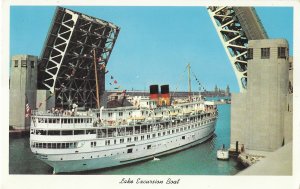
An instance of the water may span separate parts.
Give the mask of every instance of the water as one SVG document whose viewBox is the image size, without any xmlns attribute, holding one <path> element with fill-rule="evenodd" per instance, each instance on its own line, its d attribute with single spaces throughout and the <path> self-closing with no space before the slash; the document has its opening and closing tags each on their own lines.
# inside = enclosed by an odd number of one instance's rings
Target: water
<svg viewBox="0 0 300 189">
<path fill-rule="evenodd" d="M 240 169 L 234 160 L 224 161 L 218 161 L 216 158 L 216 152 L 224 143 L 227 148 L 230 143 L 230 105 L 228 104 L 218 106 L 219 114 L 215 134 L 211 139 L 201 144 L 183 151 L 161 157 L 157 160 L 152 160 L 119 167 L 92 171 L 82 172 L 79 174 L 88 174 L 119 175 L 233 175 L 240 171 Z M 9 174 L 52 174 L 52 168 L 34 157 L 30 150 L 29 143 L 29 137 L 22 138 L 12 138 L 9 142 Z"/>
</svg>

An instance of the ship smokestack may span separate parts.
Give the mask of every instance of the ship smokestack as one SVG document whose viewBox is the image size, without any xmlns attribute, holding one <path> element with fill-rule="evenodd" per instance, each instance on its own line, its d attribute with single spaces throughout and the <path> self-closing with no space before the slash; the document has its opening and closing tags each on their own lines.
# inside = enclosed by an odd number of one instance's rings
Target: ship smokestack
<svg viewBox="0 0 300 189">
<path fill-rule="evenodd" d="M 170 98 L 169 89 L 169 85 L 161 85 L 161 92 L 160 101 L 159 105 L 162 106 L 169 106 L 170 104 Z"/>
<path fill-rule="evenodd" d="M 156 101 L 156 102 L 158 106 L 159 98 L 159 89 L 158 85 L 150 85 L 150 99 Z"/>
</svg>

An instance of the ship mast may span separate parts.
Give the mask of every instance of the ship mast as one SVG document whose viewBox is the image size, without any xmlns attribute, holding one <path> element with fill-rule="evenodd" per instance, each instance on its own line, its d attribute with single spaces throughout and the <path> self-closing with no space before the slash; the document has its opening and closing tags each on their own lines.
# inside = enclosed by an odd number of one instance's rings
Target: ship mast
<svg viewBox="0 0 300 189">
<path fill-rule="evenodd" d="M 191 85 L 190 72 L 190 68 L 191 68 L 190 64 L 187 65 L 188 71 L 188 92 L 189 100 L 191 97 Z"/>
<path fill-rule="evenodd" d="M 96 87 L 96 97 L 97 107 L 99 110 L 100 106 L 99 101 L 99 96 L 98 81 L 97 67 L 96 64 L 96 53 L 94 48 L 93 52 L 94 58 L 94 65 L 95 73 Z"/>
</svg>

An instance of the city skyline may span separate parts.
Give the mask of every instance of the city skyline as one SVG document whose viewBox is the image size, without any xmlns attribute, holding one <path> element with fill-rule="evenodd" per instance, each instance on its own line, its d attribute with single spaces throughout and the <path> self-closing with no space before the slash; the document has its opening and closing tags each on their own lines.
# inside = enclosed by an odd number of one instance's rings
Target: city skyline
<svg viewBox="0 0 300 189">
<path fill-rule="evenodd" d="M 123 89 L 148 90 L 148 86 L 152 84 L 169 84 L 172 91 L 180 91 L 187 90 L 187 78 L 186 65 L 190 62 L 192 69 L 192 90 L 197 92 L 198 86 L 194 74 L 206 90 L 213 90 L 216 84 L 217 86 L 225 89 L 228 84 L 233 92 L 239 91 L 234 73 L 224 49 L 219 39 L 207 12 L 205 7 L 101 7 L 75 7 L 63 6 L 73 10 L 111 22 L 122 28 L 110 58 L 107 68 L 109 72 L 106 78 L 106 90 L 112 90 L 117 87 L 121 90 Z M 30 6 L 26 7 L 18 6 L 12 6 L 10 27 L 11 31 L 10 42 L 10 56 L 18 54 L 30 54 L 39 56 L 41 52 L 56 7 Z M 286 38 L 290 45 L 290 54 L 293 55 L 293 8 L 289 7 L 258 7 L 256 10 L 259 17 L 270 38 Z M 118 81 L 117 85 L 111 85 L 110 76 L 112 76 Z"/>
</svg>

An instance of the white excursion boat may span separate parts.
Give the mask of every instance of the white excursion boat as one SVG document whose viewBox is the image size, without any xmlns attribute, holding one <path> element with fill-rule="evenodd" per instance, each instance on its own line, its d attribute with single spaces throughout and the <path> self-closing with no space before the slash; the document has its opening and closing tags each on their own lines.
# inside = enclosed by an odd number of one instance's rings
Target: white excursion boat
<svg viewBox="0 0 300 189">
<path fill-rule="evenodd" d="M 53 167 L 53 173 L 82 171 L 98 169 L 122 165 L 149 159 L 150 160 L 160 156 L 185 149 L 203 142 L 210 138 L 214 133 L 217 114 L 217 109 L 213 102 L 205 101 L 201 96 L 197 97 L 192 97 L 181 102 L 175 101 L 171 104 L 169 98 L 162 103 L 156 99 L 156 95 L 150 93 L 150 98 L 141 98 L 138 107 L 99 108 L 83 112 L 76 110 L 70 114 L 61 111 L 52 113 L 34 112 L 31 117 L 30 140 L 31 151 L 41 160 Z"/>
</svg>

